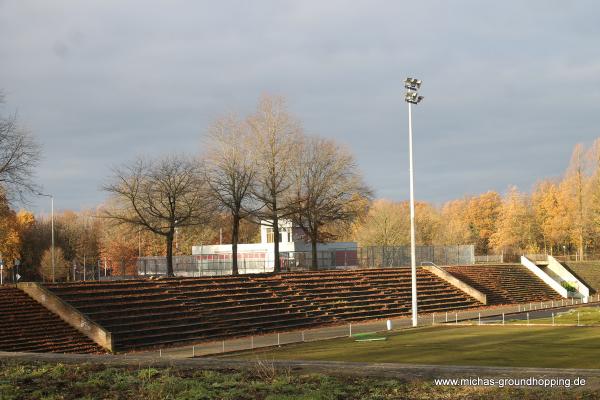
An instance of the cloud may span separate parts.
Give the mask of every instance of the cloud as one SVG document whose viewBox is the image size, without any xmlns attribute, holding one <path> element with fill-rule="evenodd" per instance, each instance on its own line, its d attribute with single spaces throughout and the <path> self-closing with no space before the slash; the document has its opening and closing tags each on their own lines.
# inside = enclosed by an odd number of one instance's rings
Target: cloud
<svg viewBox="0 0 600 400">
<path fill-rule="evenodd" d="M 558 175 L 564 170 L 575 142 L 591 142 L 598 134 L 600 86 L 600 28 L 594 19 L 600 8 L 595 2 L 532 2 L 426 1 L 417 3 L 384 1 L 313 1 L 211 2 L 73 1 L 25 2 L 0 2 L 0 86 L 6 90 L 8 107 L 18 108 L 22 120 L 44 144 L 45 157 L 39 175 L 46 190 L 56 193 L 58 207 L 76 208 L 104 200 L 98 188 L 109 173 L 109 167 L 129 160 L 139 154 L 159 154 L 166 151 L 199 151 L 202 136 L 211 120 L 228 111 L 250 113 L 263 92 L 287 96 L 291 111 L 303 121 L 307 131 L 340 140 L 354 150 L 366 178 L 380 196 L 402 200 L 408 196 L 407 118 L 401 81 L 409 74 L 423 79 L 424 102 L 415 110 L 415 152 L 418 198 L 438 202 L 490 189 L 503 190 L 512 183 L 526 190 L 539 178 Z"/>
</svg>

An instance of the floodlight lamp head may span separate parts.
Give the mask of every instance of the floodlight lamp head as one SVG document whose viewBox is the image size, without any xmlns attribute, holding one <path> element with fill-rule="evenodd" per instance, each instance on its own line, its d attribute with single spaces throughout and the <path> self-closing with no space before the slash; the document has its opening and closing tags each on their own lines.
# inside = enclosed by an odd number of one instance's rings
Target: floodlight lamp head
<svg viewBox="0 0 600 400">
<path fill-rule="evenodd" d="M 417 104 L 421 101 L 422 101 L 424 97 L 423 96 L 419 96 L 416 92 L 409 92 L 405 94 L 405 101 L 412 104 Z"/>
<path fill-rule="evenodd" d="M 409 90 L 415 90 L 415 91 L 419 89 L 422 83 L 422 81 L 418 79 L 408 77 L 410 78 L 406 78 L 404 82 L 405 84 L 405 88 Z"/>
</svg>

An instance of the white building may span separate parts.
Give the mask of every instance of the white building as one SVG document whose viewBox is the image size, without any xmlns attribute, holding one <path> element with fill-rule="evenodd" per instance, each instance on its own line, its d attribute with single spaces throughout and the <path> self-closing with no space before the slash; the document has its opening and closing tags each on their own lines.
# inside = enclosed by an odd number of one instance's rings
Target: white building
<svg viewBox="0 0 600 400">
<path fill-rule="evenodd" d="M 279 247 L 282 269 L 286 270 L 301 269 L 309 267 L 312 259 L 310 242 L 305 236 L 301 228 L 295 227 L 289 220 L 282 220 L 279 224 L 280 228 Z M 271 272 L 274 266 L 274 235 L 273 228 L 266 225 L 261 225 L 261 243 L 238 243 L 238 267 L 240 273 L 248 273 Z M 357 244 L 353 242 L 336 242 L 334 243 L 319 243 L 317 248 L 318 256 L 318 263 L 320 267 L 340 267 L 356 265 L 357 251 Z M 198 245 L 192 247 L 192 255 L 196 257 L 202 270 L 220 270 L 224 273 L 231 268 L 232 247 L 230 243 L 221 245 Z"/>
</svg>

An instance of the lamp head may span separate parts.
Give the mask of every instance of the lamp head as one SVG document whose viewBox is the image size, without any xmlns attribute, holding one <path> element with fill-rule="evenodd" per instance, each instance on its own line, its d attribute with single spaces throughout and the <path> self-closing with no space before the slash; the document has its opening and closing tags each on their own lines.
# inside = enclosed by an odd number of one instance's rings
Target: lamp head
<svg viewBox="0 0 600 400">
<path fill-rule="evenodd" d="M 405 86 L 406 89 L 415 91 L 419 90 L 420 87 L 422 83 L 422 81 L 418 79 L 408 77 L 410 78 L 406 78 L 404 82 Z"/>
<path fill-rule="evenodd" d="M 419 95 L 415 92 L 407 92 L 405 95 L 405 101 L 412 104 L 417 104 L 423 100 L 425 96 L 421 96 Z"/>
</svg>

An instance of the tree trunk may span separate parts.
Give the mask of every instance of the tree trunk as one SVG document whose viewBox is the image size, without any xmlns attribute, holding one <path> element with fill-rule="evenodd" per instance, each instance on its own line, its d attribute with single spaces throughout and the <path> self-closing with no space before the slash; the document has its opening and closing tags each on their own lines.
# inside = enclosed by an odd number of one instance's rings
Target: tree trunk
<svg viewBox="0 0 600 400">
<path fill-rule="evenodd" d="M 174 275 L 173 262 L 173 245 L 174 233 L 174 229 L 170 229 L 172 230 L 167 234 L 166 238 L 167 250 L 167 276 L 170 277 L 176 276 Z"/>
<path fill-rule="evenodd" d="M 311 237 L 311 247 L 312 255 L 311 270 L 315 271 L 318 270 L 318 262 L 317 247 L 317 243 L 316 234 L 312 236 Z"/>
<path fill-rule="evenodd" d="M 239 230 L 240 219 L 238 214 L 233 214 L 232 238 L 232 275 L 239 275 L 238 266 L 238 258 L 237 256 L 238 252 Z"/>
<path fill-rule="evenodd" d="M 279 251 L 279 234 L 278 217 L 276 213 L 274 213 L 273 220 L 274 245 L 274 272 L 277 273 L 281 272 L 281 263 Z"/>
</svg>

